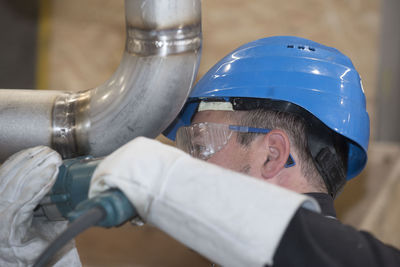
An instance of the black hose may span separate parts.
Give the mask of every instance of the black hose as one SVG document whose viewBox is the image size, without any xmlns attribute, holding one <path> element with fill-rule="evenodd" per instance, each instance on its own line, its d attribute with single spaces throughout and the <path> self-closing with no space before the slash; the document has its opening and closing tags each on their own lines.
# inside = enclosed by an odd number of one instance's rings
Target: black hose
<svg viewBox="0 0 400 267">
<path fill-rule="evenodd" d="M 90 227 L 96 224 L 102 220 L 106 214 L 104 209 L 98 206 L 92 208 L 79 217 L 69 225 L 67 229 L 54 240 L 39 257 L 36 261 L 33 267 L 42 267 L 46 266 L 53 256 L 71 240 L 76 236 Z"/>
</svg>

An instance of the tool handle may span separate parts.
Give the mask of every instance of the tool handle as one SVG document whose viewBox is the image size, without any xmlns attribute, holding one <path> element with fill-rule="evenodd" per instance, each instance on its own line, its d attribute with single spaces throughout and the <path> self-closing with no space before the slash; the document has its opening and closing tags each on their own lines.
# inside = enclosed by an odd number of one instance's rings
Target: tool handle
<svg viewBox="0 0 400 267">
<path fill-rule="evenodd" d="M 59 169 L 59 173 L 56 181 L 49 193 L 44 198 L 34 212 L 34 216 L 45 216 L 50 220 L 54 221 L 63 220 L 67 220 L 67 214 L 75 209 L 78 204 L 84 201 L 88 198 L 88 192 L 92 176 L 97 165 L 101 162 L 102 158 L 82 157 L 72 159 L 64 160 Z"/>
</svg>

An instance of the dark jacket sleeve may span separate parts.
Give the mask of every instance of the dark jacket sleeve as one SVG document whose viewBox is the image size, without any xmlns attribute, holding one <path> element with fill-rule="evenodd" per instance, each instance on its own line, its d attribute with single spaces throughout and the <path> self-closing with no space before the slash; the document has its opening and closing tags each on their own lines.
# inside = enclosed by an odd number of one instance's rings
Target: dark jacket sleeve
<svg viewBox="0 0 400 267">
<path fill-rule="evenodd" d="M 287 267 L 294 266 L 298 267 L 305 266 L 309 267 L 318 266 L 328 267 L 333 266 L 369 267 L 400 266 L 400 251 L 379 241 L 370 234 L 362 231 L 358 231 L 351 227 L 343 224 L 334 219 L 324 217 L 320 215 L 305 209 L 299 209 L 291 221 L 280 243 L 274 258 L 274 267 L 280 267 L 282 266 Z"/>
</svg>

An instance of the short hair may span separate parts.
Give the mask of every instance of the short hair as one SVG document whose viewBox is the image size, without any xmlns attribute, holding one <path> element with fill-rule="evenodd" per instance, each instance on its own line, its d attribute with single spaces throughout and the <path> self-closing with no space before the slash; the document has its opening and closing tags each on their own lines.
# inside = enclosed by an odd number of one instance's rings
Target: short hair
<svg viewBox="0 0 400 267">
<path fill-rule="evenodd" d="M 327 188 L 323 179 L 315 166 L 310 152 L 308 148 L 306 130 L 306 126 L 303 119 L 299 116 L 291 113 L 261 109 L 254 109 L 256 110 L 251 110 L 239 112 L 233 112 L 232 117 L 233 120 L 240 125 L 260 128 L 275 129 L 281 129 L 287 133 L 291 146 L 298 157 L 302 173 L 311 185 L 313 185 L 318 191 L 327 192 Z M 252 141 L 260 134 L 257 133 L 238 133 L 237 140 L 242 146 L 249 146 Z"/>
</svg>

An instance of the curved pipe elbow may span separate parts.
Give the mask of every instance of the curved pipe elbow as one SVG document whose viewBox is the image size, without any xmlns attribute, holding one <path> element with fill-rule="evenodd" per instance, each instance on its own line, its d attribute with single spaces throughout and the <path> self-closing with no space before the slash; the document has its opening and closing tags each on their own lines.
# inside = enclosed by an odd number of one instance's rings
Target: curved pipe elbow
<svg viewBox="0 0 400 267">
<path fill-rule="evenodd" d="M 179 112 L 188 96 L 197 73 L 201 51 L 201 9 L 200 0 L 171 0 L 167 1 L 151 0 L 125 0 L 127 37 L 125 51 L 121 62 L 115 73 L 103 84 L 95 88 L 76 93 L 56 92 L 25 91 L 26 94 L 38 96 L 45 105 L 24 101 L 15 101 L 11 108 L 24 112 L 17 112 L 15 119 L 25 121 L 41 121 L 36 125 L 29 125 L 29 133 L 21 134 L 17 139 L 30 134 L 37 137 L 22 145 L 7 144 L 7 139 L 15 140 L 14 129 L 0 130 L 1 146 L 8 147 L 7 152 L 0 152 L 0 160 L 23 148 L 36 145 L 48 145 L 54 148 L 66 158 L 88 154 L 95 156 L 105 156 L 137 136 L 156 137 L 169 125 Z M 29 106 L 41 106 L 40 115 L 29 113 Z M 13 95 L 15 99 L 20 99 L 18 90 L 6 90 L 6 94 Z M 0 117 L 0 123 L 12 123 L 13 118 L 3 119 L 3 113 Z M 22 124 L 17 130 L 20 134 L 25 129 Z M 0 100 L 0 110 L 7 104 Z"/>
</svg>

